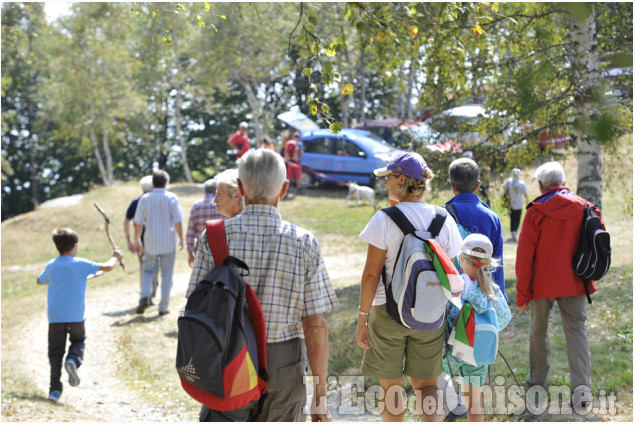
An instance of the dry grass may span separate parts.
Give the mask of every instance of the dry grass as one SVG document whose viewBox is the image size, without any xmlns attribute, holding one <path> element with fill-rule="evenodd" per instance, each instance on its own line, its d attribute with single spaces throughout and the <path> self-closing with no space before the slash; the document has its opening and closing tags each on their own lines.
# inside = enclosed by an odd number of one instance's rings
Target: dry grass
<svg viewBox="0 0 635 425">
<path fill-rule="evenodd" d="M 68 226 L 76 230 L 80 237 L 80 256 L 104 262 L 110 255 L 111 249 L 103 231 L 103 220 L 91 203 L 96 200 L 110 216 L 112 236 L 121 247 L 126 248 L 122 224 L 128 203 L 141 192 L 136 182 L 118 184 L 113 188 L 100 187 L 86 194 L 76 207 L 42 209 L 2 222 L 2 402 L 3 420 L 30 420 L 19 408 L 50 409 L 41 396 L 17 400 L 15 394 L 39 392 L 29 374 L 21 368 L 20 355 L 11 342 L 31 326 L 31 313 L 46 309 L 46 293 L 35 285 L 35 279 L 48 261 L 57 255 L 49 234 L 54 227 Z M 618 159 L 605 162 L 605 173 L 609 182 L 605 189 L 603 215 L 612 236 L 613 269 L 598 285 L 599 290 L 589 311 L 589 338 L 592 350 L 593 380 L 595 387 L 617 392 L 621 413 L 613 417 L 595 417 L 586 419 L 628 421 L 632 419 L 632 262 L 633 255 L 632 224 L 632 143 L 629 139 L 620 149 Z M 377 209 L 389 205 L 383 200 L 375 208 L 348 206 L 345 202 L 346 190 L 339 188 L 308 190 L 306 195 L 282 201 L 280 207 L 283 217 L 312 231 L 318 237 L 327 266 L 337 289 L 342 309 L 328 315 L 331 348 L 330 373 L 334 375 L 358 375 L 362 351 L 355 345 L 353 337 L 361 274 L 367 246 L 358 236 Z M 174 355 L 176 347 L 176 320 L 156 321 L 131 315 L 118 319 L 110 331 L 117 333 L 119 342 L 118 372 L 131 388 L 149 400 L 190 410 L 192 419 L 196 413 L 195 403 L 180 389 L 174 368 Z M 528 318 L 512 306 L 513 321 L 502 335 L 502 349 L 514 367 L 520 380 L 526 376 Z M 128 252 L 125 258 L 129 273 L 119 271 L 107 274 L 90 282 L 90 287 L 106 291 L 112 286 L 112 296 L 117 296 L 116 289 L 120 284 L 138 285 L 138 264 L 135 256 Z M 551 381 L 556 384 L 569 382 L 563 338 L 553 331 L 552 344 L 553 349 Z M 174 184 L 169 188 L 179 196 L 186 224 L 191 204 L 203 195 L 198 185 Z M 515 286 L 514 265 L 516 244 L 506 242 L 504 251 L 508 292 L 511 305 L 515 304 Z M 190 274 L 186 251 L 178 252 L 174 274 L 182 283 Z M 180 283 L 172 292 L 172 320 L 184 303 L 184 286 Z M 532 176 L 533 169 L 527 168 L 522 175 L 530 190 L 530 198 L 539 195 Z M 574 157 L 564 161 L 569 182 L 575 182 L 576 166 Z M 450 198 L 449 192 L 442 192 L 427 201 L 438 205 Z M 509 218 L 499 210 L 503 222 L 505 239 L 509 237 Z M 531 420 L 533 418 L 497 416 L 493 420 Z M 561 329 L 559 314 L 554 313 L 552 328 Z M 495 370 L 511 380 L 508 370 L 497 365 Z M 79 420 L 69 412 L 66 420 Z M 59 420 L 59 416 L 51 414 L 51 418 L 42 420 Z M 554 417 L 545 417 L 541 420 L 560 420 Z M 492 199 L 497 200 L 497 191 L 493 190 Z M 40 356 L 44 362 L 46 354 Z"/>
</svg>

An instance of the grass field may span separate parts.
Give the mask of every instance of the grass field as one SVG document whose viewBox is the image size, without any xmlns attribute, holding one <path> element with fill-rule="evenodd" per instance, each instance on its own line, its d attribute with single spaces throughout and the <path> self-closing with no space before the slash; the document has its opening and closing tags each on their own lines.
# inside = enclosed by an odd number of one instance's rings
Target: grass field
<svg viewBox="0 0 635 425">
<path fill-rule="evenodd" d="M 2 419 L 13 421 L 33 420 L 25 412 L 49 408 L 42 395 L 45 390 L 22 364 L 22 354 L 12 343 L 32 326 L 32 314 L 46 310 L 46 292 L 34 283 L 47 261 L 57 256 L 49 232 L 55 227 L 73 227 L 80 236 L 80 256 L 104 262 L 112 252 L 103 230 L 103 220 L 91 204 L 96 201 L 110 214 L 112 235 L 123 249 L 125 241 L 122 224 L 127 204 L 139 194 L 138 184 L 131 182 L 118 184 L 113 188 L 100 187 L 85 194 L 79 204 L 73 207 L 42 209 L 2 222 Z M 630 138 L 621 148 L 618 160 L 606 159 L 605 175 L 610 184 L 605 188 L 603 215 L 612 238 L 613 260 L 611 272 L 599 282 L 587 324 L 592 361 L 594 393 L 615 394 L 617 411 L 610 413 L 578 417 L 551 415 L 548 411 L 539 416 L 541 421 L 584 420 L 632 422 L 633 390 L 632 367 L 633 290 L 632 189 L 632 142 Z M 367 246 L 357 237 L 377 209 L 388 205 L 387 201 L 379 201 L 375 207 L 347 205 L 345 189 L 333 187 L 307 190 L 305 195 L 285 199 L 279 204 L 283 217 L 314 232 L 319 241 L 342 308 L 328 315 L 330 347 L 329 373 L 334 376 L 359 376 L 362 351 L 354 341 L 360 281 Z M 196 405 L 181 389 L 174 368 L 174 356 L 176 344 L 176 314 L 170 315 L 171 320 L 158 320 L 152 315 L 137 316 L 132 312 L 137 299 L 130 298 L 130 311 L 113 318 L 109 329 L 118 345 L 113 361 L 120 381 L 144 399 L 168 409 L 180 409 L 189 412 L 183 420 L 195 419 Z M 504 252 L 506 285 L 513 316 L 512 322 L 501 335 L 501 349 L 522 384 L 527 373 L 529 318 L 515 307 L 515 285 L 514 266 L 516 243 L 506 241 Z M 96 291 L 115 298 L 125 287 L 138 285 L 138 262 L 130 252 L 125 257 L 128 272 L 117 270 L 90 281 L 90 291 Z M 568 385 L 569 373 L 560 317 L 555 307 L 551 327 L 551 360 L 550 385 Z M 172 309 L 175 314 L 184 304 L 184 291 L 190 271 L 187 261 L 187 253 L 178 252 L 174 274 L 179 283 L 172 291 Z M 186 223 L 192 203 L 203 195 L 199 185 L 177 183 L 168 188 L 179 196 Z M 509 238 L 509 217 L 499 208 L 500 191 L 492 181 L 493 208 L 501 215 L 505 239 Z M 501 375 L 507 388 L 514 383 L 511 374 L 500 359 L 492 369 L 492 380 Z M 527 412 L 517 416 L 497 414 L 488 416 L 486 420 L 503 421 L 537 420 Z M 83 416 L 66 408 L 63 417 L 34 416 L 40 421 L 80 420 Z M 530 199 L 538 195 L 531 165 L 523 171 L 523 178 L 530 189 Z M 575 160 L 571 158 L 564 163 L 568 181 L 575 182 Z M 425 201 L 439 205 L 451 197 L 450 192 L 442 191 Z M 38 354 L 42 362 L 46 362 L 46 352 Z M 366 378 L 367 388 L 376 382 Z M 114 415 L 104 421 L 117 421 Z"/>
</svg>

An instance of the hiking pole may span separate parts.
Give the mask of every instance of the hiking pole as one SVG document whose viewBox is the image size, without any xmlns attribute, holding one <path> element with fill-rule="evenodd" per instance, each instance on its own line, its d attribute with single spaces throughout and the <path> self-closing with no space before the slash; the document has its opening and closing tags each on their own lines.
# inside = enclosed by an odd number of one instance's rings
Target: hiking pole
<svg viewBox="0 0 635 425">
<path fill-rule="evenodd" d="M 522 392 L 523 397 L 525 401 L 527 407 L 527 399 L 524 390 L 520 384 L 508 361 L 507 361 L 505 357 L 499 348 L 498 353 L 505 362 L 509 369 L 516 383 L 521 390 Z M 539 417 L 540 416 L 536 415 L 533 411 L 531 413 L 534 415 L 539 422 L 542 422 Z"/>
<path fill-rule="evenodd" d="M 108 238 L 113 249 L 113 250 L 117 250 L 118 248 L 113 239 L 109 231 L 109 228 L 110 220 L 106 213 L 105 212 L 96 202 L 93 203 L 98 212 L 103 216 L 105 223 L 105 232 Z M 122 259 L 121 260 L 120 258 L 119 263 L 123 270 L 125 271 L 125 266 Z"/>
</svg>

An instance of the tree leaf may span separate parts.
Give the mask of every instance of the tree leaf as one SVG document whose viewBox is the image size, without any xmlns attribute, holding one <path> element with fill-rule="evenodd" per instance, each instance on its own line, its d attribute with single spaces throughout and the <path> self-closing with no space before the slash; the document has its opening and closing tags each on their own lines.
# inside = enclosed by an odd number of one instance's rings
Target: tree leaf
<svg viewBox="0 0 635 425">
<path fill-rule="evenodd" d="M 310 88 L 312 90 L 316 93 L 318 92 L 318 90 L 316 86 L 314 85 L 316 84 L 311 83 Z"/>
<path fill-rule="evenodd" d="M 387 40 L 387 36 L 385 32 L 381 31 L 383 32 L 378 33 L 376 38 L 379 42 L 383 43 Z"/>
<path fill-rule="evenodd" d="M 330 43 L 329 43 L 325 49 L 325 54 L 326 52 L 327 56 L 332 57 L 337 53 L 336 48 L 336 44 L 332 42 Z"/>
<path fill-rule="evenodd" d="M 329 74 L 333 72 L 333 67 L 331 63 L 327 62 L 323 64 L 322 73 L 325 74 Z"/>
<path fill-rule="evenodd" d="M 311 51 L 314 55 L 318 55 L 322 47 L 319 41 L 315 41 L 311 46 Z"/>
<path fill-rule="evenodd" d="M 484 34 L 484 30 L 478 25 L 477 25 L 472 28 L 472 33 L 478 36 L 480 36 Z"/>
<path fill-rule="evenodd" d="M 417 26 L 413 25 L 413 26 L 408 27 L 406 31 L 408 35 L 411 39 L 415 39 L 417 37 L 419 30 Z"/>
<path fill-rule="evenodd" d="M 306 77 L 310 77 L 312 75 L 313 71 L 313 69 L 308 67 L 302 70 L 302 75 L 303 73 Z"/>
<path fill-rule="evenodd" d="M 342 87 L 341 92 L 344 95 L 350 95 L 353 93 L 354 89 L 353 84 L 349 83 Z"/>
<path fill-rule="evenodd" d="M 329 127 L 330 130 L 335 134 L 339 133 L 342 129 L 342 124 L 338 122 L 333 122 Z"/>
<path fill-rule="evenodd" d="M 204 6 L 205 10 L 209 11 L 211 7 L 211 6 L 210 2 L 204 2 Z"/>
<path fill-rule="evenodd" d="M 205 22 L 204 21 L 200 21 L 199 23 L 198 21 L 198 26 L 201 28 L 205 28 L 206 26 Z"/>
<path fill-rule="evenodd" d="M 310 111 L 311 115 L 316 115 L 318 111 L 318 108 L 316 104 L 311 104 L 310 107 Z"/>
<path fill-rule="evenodd" d="M 330 113 L 330 108 L 326 103 L 322 103 L 321 105 L 321 109 L 323 113 L 328 114 Z"/>
<path fill-rule="evenodd" d="M 222 18 L 220 19 L 226 20 L 226 16 L 224 15 L 219 16 Z"/>
<path fill-rule="evenodd" d="M 496 3 L 492 3 L 491 11 L 492 10 L 494 12 L 498 12 L 499 10 L 499 8 L 497 4 Z"/>
<path fill-rule="evenodd" d="M 367 26 L 368 25 L 364 22 L 361 21 L 356 24 L 356 29 L 360 32 L 364 32 Z"/>
</svg>

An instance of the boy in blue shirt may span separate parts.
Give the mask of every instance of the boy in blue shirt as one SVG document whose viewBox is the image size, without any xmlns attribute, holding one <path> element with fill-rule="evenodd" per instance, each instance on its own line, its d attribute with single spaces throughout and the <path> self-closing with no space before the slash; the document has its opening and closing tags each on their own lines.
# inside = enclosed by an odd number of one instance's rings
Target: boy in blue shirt
<svg viewBox="0 0 635 425">
<path fill-rule="evenodd" d="M 42 285 L 48 284 L 48 317 L 49 321 L 48 342 L 48 353 L 51 369 L 49 400 L 57 402 L 61 395 L 63 386 L 60 379 L 63 359 L 65 352 L 67 334 L 69 335 L 70 345 L 64 366 L 69 375 L 69 385 L 78 386 L 80 381 L 77 371 L 82 362 L 84 349 L 85 331 L 84 323 L 85 319 L 85 298 L 87 282 L 87 277 L 100 271 L 107 272 L 111 271 L 122 258 L 122 251 L 118 249 L 114 251 L 113 256 L 105 263 L 99 264 L 83 258 L 76 257 L 78 249 L 78 236 L 73 230 L 66 228 L 53 229 L 52 237 L 60 256 L 50 261 L 37 279 L 37 284 Z"/>
</svg>

